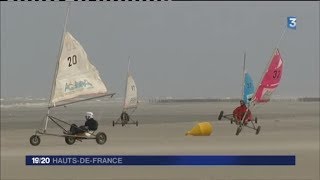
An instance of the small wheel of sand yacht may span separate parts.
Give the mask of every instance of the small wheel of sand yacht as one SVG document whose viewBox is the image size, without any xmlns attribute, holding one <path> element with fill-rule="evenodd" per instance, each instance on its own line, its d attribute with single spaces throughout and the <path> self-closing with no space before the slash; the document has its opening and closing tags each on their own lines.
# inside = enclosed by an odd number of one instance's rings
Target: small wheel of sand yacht
<svg viewBox="0 0 320 180">
<path fill-rule="evenodd" d="M 40 144 L 40 137 L 37 135 L 32 135 L 30 138 L 30 144 L 33 144 L 31 145 L 36 146 Z"/>
<path fill-rule="evenodd" d="M 129 71 L 130 62 L 130 58 L 129 56 L 128 63 L 128 67 L 126 85 L 125 98 L 124 100 L 122 112 L 120 116 L 117 120 L 112 122 L 112 125 L 115 126 L 116 124 L 120 124 L 123 126 L 127 125 L 128 124 L 136 124 L 134 125 L 138 126 L 138 121 L 133 119 L 132 116 L 132 115 L 137 108 L 138 106 L 138 101 L 137 90 L 135 82 L 132 76 Z"/>
<path fill-rule="evenodd" d="M 224 112 L 225 111 L 220 111 L 220 113 L 218 117 L 218 120 L 221 120 L 223 116 Z"/>
<path fill-rule="evenodd" d="M 258 135 L 260 131 L 261 127 L 262 126 L 258 126 L 256 130 L 256 135 Z"/>
<path fill-rule="evenodd" d="M 256 131 L 255 135 L 258 135 L 262 127 L 260 126 L 255 127 L 258 122 L 258 117 L 253 118 L 250 111 L 256 104 L 269 102 L 272 94 L 280 83 L 283 67 L 283 61 L 281 57 L 280 52 L 278 48 L 276 48 L 271 59 L 270 60 L 265 72 L 263 75 L 261 80 L 257 89 L 253 96 L 254 89 L 252 80 L 248 73 L 245 72 L 245 57 L 244 60 L 244 76 L 243 97 L 243 101 L 245 105 L 245 111 L 241 110 L 240 114 L 234 113 L 237 109 L 231 114 L 224 115 L 224 111 L 221 111 L 218 117 L 218 121 L 224 118 L 236 123 L 238 127 L 236 133 L 238 136 L 244 126 L 248 128 Z"/>
<path fill-rule="evenodd" d="M 75 137 L 67 136 L 65 138 L 65 142 L 69 145 L 71 145 L 75 143 L 76 139 Z"/>
<path fill-rule="evenodd" d="M 105 133 L 101 132 L 99 132 L 98 134 L 97 132 L 96 138 L 96 142 L 101 145 L 105 143 L 107 141 L 107 137 Z"/>
<path fill-rule="evenodd" d="M 236 135 L 239 135 L 240 131 L 241 133 L 242 127 L 243 126 L 238 126 L 236 133 Z"/>
<path fill-rule="evenodd" d="M 50 109 L 69 104 L 107 96 L 112 96 L 115 94 L 107 94 L 107 88 L 101 79 L 98 70 L 90 62 L 84 49 L 81 45 L 70 33 L 66 31 L 67 20 L 69 14 L 70 4 L 69 2 L 65 23 L 59 54 L 59 58 L 57 61 L 52 87 L 50 99 L 48 105 L 48 111 L 44 119 L 44 129 L 39 129 L 35 131 L 35 134 L 30 137 L 30 145 L 36 146 L 40 144 L 40 136 L 50 136 L 63 137 L 66 143 L 70 145 L 75 143 L 77 141 L 81 141 L 85 139 L 95 139 L 98 144 L 103 144 L 106 142 L 107 138 L 106 134 L 102 132 L 95 133 L 94 131 L 85 131 L 79 134 L 72 134 L 69 129 L 78 127 L 50 114 Z M 49 133 L 47 128 L 50 121 L 62 130 L 62 133 Z"/>
</svg>

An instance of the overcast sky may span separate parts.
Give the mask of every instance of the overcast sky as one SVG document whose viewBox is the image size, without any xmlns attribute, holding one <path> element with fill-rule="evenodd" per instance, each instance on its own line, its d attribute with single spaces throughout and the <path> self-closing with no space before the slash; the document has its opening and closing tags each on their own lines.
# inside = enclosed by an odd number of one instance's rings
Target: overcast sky
<svg viewBox="0 0 320 180">
<path fill-rule="evenodd" d="M 139 96 L 147 98 L 158 97 L 194 98 L 199 97 L 240 97 L 241 91 L 243 52 L 247 51 L 247 68 L 256 84 L 260 81 L 264 69 L 286 25 L 286 17 L 291 16 L 297 16 L 297 30 L 288 30 L 279 47 L 284 63 L 284 71 L 281 83 L 274 96 L 286 97 L 301 96 L 319 96 L 319 2 L 153 2 L 72 2 L 68 30 L 82 45 L 86 51 L 91 61 L 99 71 L 110 92 L 116 92 L 118 97 L 123 96 L 124 92 L 128 58 L 131 55 L 131 70 L 137 84 Z M 67 5 L 65 2 L 1 2 L 1 98 L 18 96 L 49 97 L 52 80 L 62 34 Z"/>
</svg>

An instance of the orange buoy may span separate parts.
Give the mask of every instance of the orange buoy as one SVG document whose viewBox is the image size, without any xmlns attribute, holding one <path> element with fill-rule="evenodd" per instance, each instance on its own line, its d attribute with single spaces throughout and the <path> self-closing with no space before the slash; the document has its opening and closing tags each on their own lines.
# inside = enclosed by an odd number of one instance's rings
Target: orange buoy
<svg viewBox="0 0 320 180">
<path fill-rule="evenodd" d="M 209 122 L 202 122 L 197 124 L 189 131 L 184 135 L 202 136 L 210 136 L 213 130 L 212 124 Z"/>
</svg>

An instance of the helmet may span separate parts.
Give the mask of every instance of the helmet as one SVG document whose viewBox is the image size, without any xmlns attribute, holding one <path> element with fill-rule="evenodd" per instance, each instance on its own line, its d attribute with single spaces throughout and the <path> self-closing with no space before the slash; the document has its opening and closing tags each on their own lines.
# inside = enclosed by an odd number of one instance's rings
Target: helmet
<svg viewBox="0 0 320 180">
<path fill-rule="evenodd" d="M 93 113 L 91 112 L 86 112 L 86 117 L 85 115 L 86 119 L 90 119 L 93 118 Z"/>
</svg>

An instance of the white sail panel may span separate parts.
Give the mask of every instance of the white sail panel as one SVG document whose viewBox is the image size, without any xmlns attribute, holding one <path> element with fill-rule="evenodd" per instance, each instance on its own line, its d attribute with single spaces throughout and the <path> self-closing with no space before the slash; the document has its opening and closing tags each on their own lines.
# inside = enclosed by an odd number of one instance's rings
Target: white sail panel
<svg viewBox="0 0 320 180">
<path fill-rule="evenodd" d="M 135 82 L 132 76 L 130 75 L 128 75 L 127 80 L 126 91 L 124 103 L 124 109 L 132 108 L 137 107 L 138 100 L 137 97 L 137 90 Z"/>
<path fill-rule="evenodd" d="M 101 79 L 97 70 L 90 62 L 85 51 L 79 42 L 68 32 L 66 32 L 64 38 L 61 54 L 57 67 L 55 80 L 52 91 L 51 98 L 51 106 L 55 106 L 67 103 L 71 103 L 76 101 L 89 99 L 106 95 L 107 93 L 107 89 L 105 85 Z"/>
</svg>

